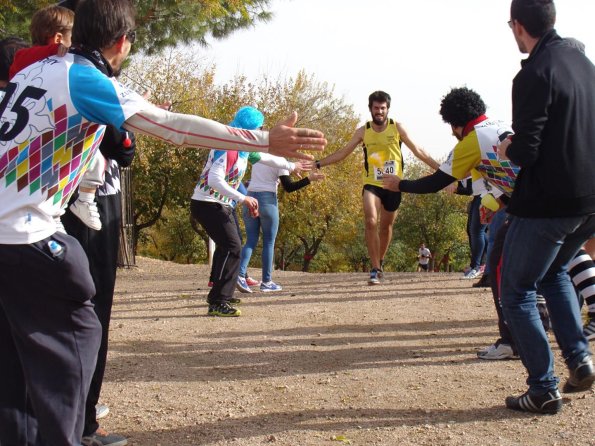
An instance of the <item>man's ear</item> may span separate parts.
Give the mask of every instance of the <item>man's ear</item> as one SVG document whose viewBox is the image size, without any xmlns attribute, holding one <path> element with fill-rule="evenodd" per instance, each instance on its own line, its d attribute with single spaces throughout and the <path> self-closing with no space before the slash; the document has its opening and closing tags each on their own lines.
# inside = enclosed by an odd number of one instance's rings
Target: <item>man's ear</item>
<svg viewBox="0 0 595 446">
<path fill-rule="evenodd" d="M 126 37 L 127 36 L 123 35 L 121 37 L 117 39 L 114 45 L 117 48 L 118 52 L 122 52 L 123 51 L 124 43 L 126 39 Z"/>
</svg>

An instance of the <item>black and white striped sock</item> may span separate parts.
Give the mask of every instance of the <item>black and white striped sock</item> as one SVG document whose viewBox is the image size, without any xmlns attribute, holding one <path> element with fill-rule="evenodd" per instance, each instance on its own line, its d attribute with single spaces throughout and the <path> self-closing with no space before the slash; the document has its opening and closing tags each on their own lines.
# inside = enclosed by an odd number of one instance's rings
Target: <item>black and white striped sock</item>
<svg viewBox="0 0 595 446">
<path fill-rule="evenodd" d="M 568 271 L 575 287 L 582 297 L 587 305 L 588 311 L 590 317 L 595 317 L 595 264 L 585 250 L 581 249 L 575 258 L 570 262 Z"/>
</svg>

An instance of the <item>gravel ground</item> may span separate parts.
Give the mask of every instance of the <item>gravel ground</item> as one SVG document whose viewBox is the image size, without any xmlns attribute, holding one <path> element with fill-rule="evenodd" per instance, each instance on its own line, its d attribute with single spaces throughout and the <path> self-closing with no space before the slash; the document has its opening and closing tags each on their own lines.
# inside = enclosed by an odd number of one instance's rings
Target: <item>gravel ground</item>
<svg viewBox="0 0 595 446">
<path fill-rule="evenodd" d="M 476 350 L 493 342 L 498 334 L 490 290 L 471 288 L 472 281 L 461 280 L 461 273 L 388 273 L 381 285 L 368 287 L 365 274 L 317 274 L 275 271 L 274 279 L 285 288 L 278 294 L 242 294 L 241 318 L 212 318 L 206 316 L 207 267 L 203 265 L 181 265 L 138 257 L 138 267 L 119 271 L 112 323 L 110 352 L 102 400 L 112 411 L 102 422 L 106 429 L 129 437 L 129 445 L 343 445 L 595 445 L 595 391 L 566 396 L 563 411 L 556 416 L 539 416 L 509 411 L 503 405 L 505 396 L 525 392 L 525 372 L 520 361 L 484 361 L 476 359 Z M 563 380 L 568 375 L 556 347 L 556 369 Z"/>
</svg>

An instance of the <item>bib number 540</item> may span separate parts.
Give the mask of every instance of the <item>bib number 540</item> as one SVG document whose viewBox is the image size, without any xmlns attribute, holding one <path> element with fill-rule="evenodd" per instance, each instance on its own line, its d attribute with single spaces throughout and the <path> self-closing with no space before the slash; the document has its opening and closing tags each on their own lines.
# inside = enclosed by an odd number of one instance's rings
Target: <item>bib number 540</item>
<svg viewBox="0 0 595 446">
<path fill-rule="evenodd" d="M 46 92 L 46 90 L 31 86 L 27 86 L 20 94 L 10 109 L 17 116 L 11 129 L 10 122 L 4 122 L 0 128 L 0 141 L 8 141 L 14 139 L 27 125 L 29 121 L 29 110 L 23 104 L 28 99 L 32 99 L 37 100 L 43 97 Z M 5 89 L 5 94 L 0 105 L 0 116 L 2 116 L 6 110 L 9 102 L 11 98 L 14 94 L 16 89 L 16 84 L 10 82 Z"/>
</svg>

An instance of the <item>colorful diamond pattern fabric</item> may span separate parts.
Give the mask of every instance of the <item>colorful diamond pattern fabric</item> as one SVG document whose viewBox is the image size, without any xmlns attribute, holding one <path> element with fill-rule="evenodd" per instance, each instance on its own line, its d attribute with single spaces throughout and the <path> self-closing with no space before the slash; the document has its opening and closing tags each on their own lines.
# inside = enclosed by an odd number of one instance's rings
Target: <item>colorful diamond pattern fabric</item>
<svg viewBox="0 0 595 446">
<path fill-rule="evenodd" d="M 68 201 L 83 172 L 83 167 L 87 166 L 100 143 L 103 136 L 103 131 L 98 131 L 98 125 L 84 122 L 81 115 L 67 116 L 66 106 L 63 105 L 52 111 L 55 124 L 55 129 L 43 133 L 32 140 L 10 149 L 0 158 L 0 180 L 4 180 L 7 187 L 16 182 L 17 187 L 19 192 L 28 189 L 30 195 L 40 190 L 47 195 L 47 199 L 51 199 L 53 203 L 62 205 Z"/>
</svg>

